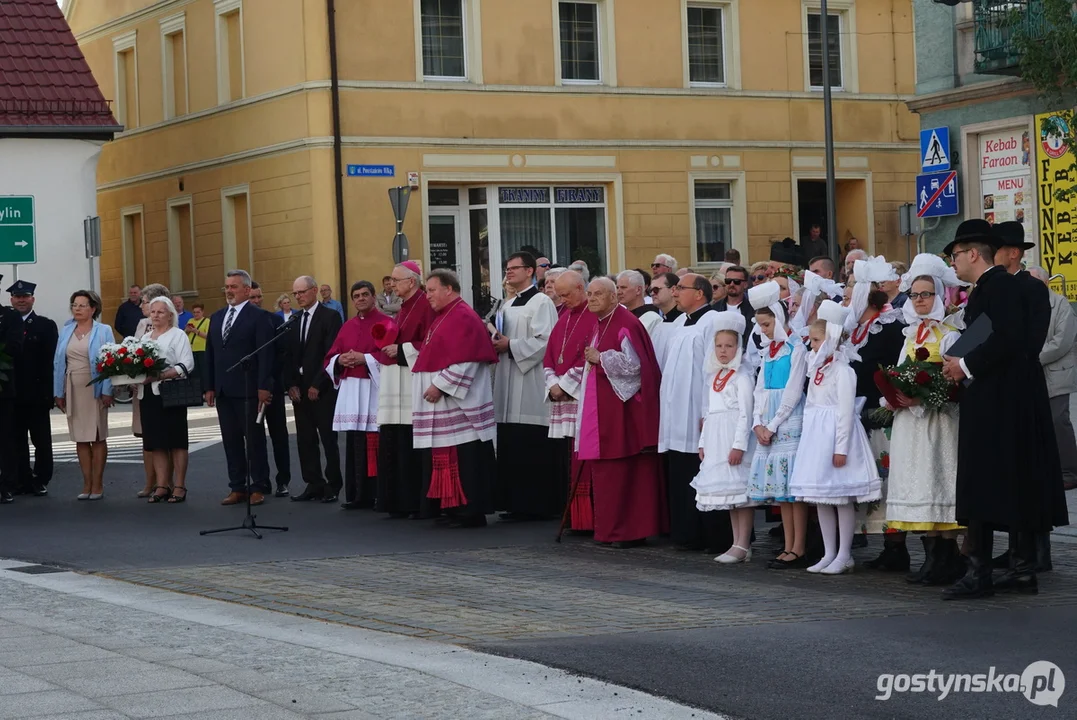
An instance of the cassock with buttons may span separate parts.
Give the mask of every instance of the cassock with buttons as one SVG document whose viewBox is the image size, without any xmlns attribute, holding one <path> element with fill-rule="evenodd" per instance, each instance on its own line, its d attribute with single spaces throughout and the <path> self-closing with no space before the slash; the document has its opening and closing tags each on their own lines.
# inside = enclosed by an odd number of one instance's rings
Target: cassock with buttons
<svg viewBox="0 0 1077 720">
<path fill-rule="evenodd" d="M 0 504 L 7 504 L 13 501 L 13 495 L 18 483 L 18 458 L 14 433 L 8 429 L 16 427 L 16 389 L 18 385 L 18 366 L 12 360 L 20 357 L 23 345 L 23 321 L 20 313 L 13 308 L 0 305 L 0 356 L 3 360 L 0 364 L 0 428 L 4 428 L 0 433 Z"/>
<path fill-rule="evenodd" d="M 54 404 L 53 391 L 53 359 L 58 339 L 57 324 L 50 319 L 39 315 L 33 309 L 36 284 L 20 279 L 8 288 L 14 309 L 21 314 L 23 323 L 23 351 L 14 358 L 18 380 L 16 391 L 15 428 L 15 443 L 19 466 L 15 492 L 45 496 L 53 473 L 53 454 L 50 412 Z M 34 446 L 34 463 L 30 459 L 30 442 Z"/>
</svg>

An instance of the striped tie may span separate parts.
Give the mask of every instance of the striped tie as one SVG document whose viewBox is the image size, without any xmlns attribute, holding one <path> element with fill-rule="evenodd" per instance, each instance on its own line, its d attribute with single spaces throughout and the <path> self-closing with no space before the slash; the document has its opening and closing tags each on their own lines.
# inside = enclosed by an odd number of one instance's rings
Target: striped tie
<svg viewBox="0 0 1077 720">
<path fill-rule="evenodd" d="M 222 341 L 226 343 L 231 330 L 236 311 L 233 306 L 229 311 L 222 333 Z"/>
</svg>

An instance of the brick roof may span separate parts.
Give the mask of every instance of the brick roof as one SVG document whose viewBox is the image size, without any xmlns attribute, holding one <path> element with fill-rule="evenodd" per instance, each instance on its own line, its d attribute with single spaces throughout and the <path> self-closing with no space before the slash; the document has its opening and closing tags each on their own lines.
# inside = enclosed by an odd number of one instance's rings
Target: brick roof
<svg viewBox="0 0 1077 720">
<path fill-rule="evenodd" d="M 27 134 L 59 136 L 111 135 L 122 129 L 112 114 L 56 0 L 0 0 L 0 135 Z"/>
</svg>

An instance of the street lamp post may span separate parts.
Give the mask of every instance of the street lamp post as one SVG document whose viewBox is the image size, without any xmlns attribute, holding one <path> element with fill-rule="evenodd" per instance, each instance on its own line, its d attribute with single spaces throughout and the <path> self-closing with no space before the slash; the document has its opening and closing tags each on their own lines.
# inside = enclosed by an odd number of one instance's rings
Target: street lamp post
<svg viewBox="0 0 1077 720">
<path fill-rule="evenodd" d="M 828 7 L 827 0 L 820 0 L 820 11 L 823 72 L 823 85 L 826 173 L 826 194 L 827 211 L 826 221 L 828 253 L 837 261 L 841 255 L 838 245 L 836 222 L 836 187 L 834 163 L 834 149 L 831 87 L 830 82 L 831 55 L 829 46 Z"/>
</svg>

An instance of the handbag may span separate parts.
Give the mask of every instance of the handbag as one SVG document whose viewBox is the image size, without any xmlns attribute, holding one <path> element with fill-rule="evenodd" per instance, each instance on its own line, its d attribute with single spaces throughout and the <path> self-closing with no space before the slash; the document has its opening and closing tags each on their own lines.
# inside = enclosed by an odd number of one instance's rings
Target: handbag
<svg viewBox="0 0 1077 720">
<path fill-rule="evenodd" d="M 176 367 L 183 368 L 184 376 L 169 380 L 163 381 L 158 385 L 163 408 L 198 407 L 203 406 L 203 395 L 200 378 L 192 377 L 185 365 L 179 363 Z"/>
</svg>

